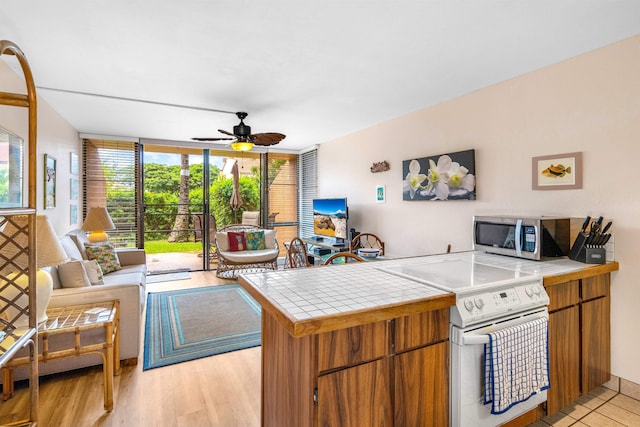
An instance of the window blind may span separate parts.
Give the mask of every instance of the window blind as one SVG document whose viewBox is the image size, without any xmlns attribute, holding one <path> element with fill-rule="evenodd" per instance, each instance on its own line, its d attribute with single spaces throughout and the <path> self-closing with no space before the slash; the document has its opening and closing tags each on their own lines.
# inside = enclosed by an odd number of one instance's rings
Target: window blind
<svg viewBox="0 0 640 427">
<path fill-rule="evenodd" d="M 91 206 L 106 206 L 109 213 L 117 229 L 107 232 L 111 241 L 119 247 L 141 247 L 142 243 L 138 229 L 138 224 L 140 204 L 136 202 L 140 193 L 140 144 L 134 142 L 122 141 L 91 140 L 85 139 L 83 146 L 83 219 Z"/>
<path fill-rule="evenodd" d="M 314 149 L 300 154 L 299 159 L 299 194 L 298 208 L 299 212 L 298 216 L 299 224 L 299 235 L 303 237 L 311 237 L 313 234 L 313 199 L 317 197 L 317 149 Z"/>
</svg>

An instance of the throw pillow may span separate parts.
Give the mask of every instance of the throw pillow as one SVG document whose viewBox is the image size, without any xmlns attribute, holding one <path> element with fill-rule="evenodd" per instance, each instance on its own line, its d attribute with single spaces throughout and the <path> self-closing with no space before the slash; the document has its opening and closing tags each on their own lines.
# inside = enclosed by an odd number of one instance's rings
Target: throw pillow
<svg viewBox="0 0 640 427">
<path fill-rule="evenodd" d="M 86 272 L 90 282 L 92 286 L 104 285 L 102 269 L 96 260 L 84 260 L 83 263 Z"/>
<path fill-rule="evenodd" d="M 81 254 L 82 259 L 88 259 L 85 246 L 91 244 L 88 239 L 86 232 L 80 229 L 70 231 L 67 235 L 73 240 Z"/>
<path fill-rule="evenodd" d="M 233 252 L 234 251 L 242 251 L 246 250 L 246 246 L 245 233 L 243 232 L 228 232 L 229 244 L 229 250 Z"/>
<path fill-rule="evenodd" d="M 110 243 L 102 243 L 104 244 L 89 245 L 85 245 L 87 256 L 90 260 L 96 260 L 102 269 L 103 274 L 107 274 L 114 271 L 120 270 L 121 268 L 118 257 L 116 255 L 114 246 Z"/>
<path fill-rule="evenodd" d="M 69 235 L 59 237 L 59 241 L 65 252 L 68 258 L 72 260 L 82 260 L 83 258 L 81 253 L 76 244 Z"/>
<path fill-rule="evenodd" d="M 266 249 L 266 244 L 265 240 L 264 231 L 257 231 L 245 232 L 246 246 L 247 250 L 261 250 Z"/>
<path fill-rule="evenodd" d="M 58 265 L 58 272 L 61 284 L 63 288 L 78 288 L 91 286 L 91 283 L 81 261 L 75 260 Z"/>
</svg>

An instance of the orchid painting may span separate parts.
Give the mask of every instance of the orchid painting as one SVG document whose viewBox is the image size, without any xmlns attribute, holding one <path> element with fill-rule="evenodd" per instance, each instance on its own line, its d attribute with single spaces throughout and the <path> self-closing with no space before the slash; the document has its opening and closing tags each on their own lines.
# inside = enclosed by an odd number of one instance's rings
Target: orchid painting
<svg viewBox="0 0 640 427">
<path fill-rule="evenodd" d="M 465 151 L 403 161 L 403 200 L 475 200 L 475 151 L 470 149 Z"/>
</svg>

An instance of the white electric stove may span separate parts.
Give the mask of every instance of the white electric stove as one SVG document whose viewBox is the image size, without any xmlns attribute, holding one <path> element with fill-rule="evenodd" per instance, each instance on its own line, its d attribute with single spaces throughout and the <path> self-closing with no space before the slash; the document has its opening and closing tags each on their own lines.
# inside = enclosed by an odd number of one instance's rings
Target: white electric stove
<svg viewBox="0 0 640 427">
<path fill-rule="evenodd" d="M 533 395 L 527 400 L 517 404 L 502 414 L 492 415 L 490 405 L 483 405 L 483 391 L 484 376 L 482 363 L 485 343 L 489 342 L 487 333 L 506 327 L 514 326 L 548 316 L 547 307 L 549 298 L 542 284 L 543 271 L 540 267 L 541 262 L 527 261 L 496 255 L 472 252 L 428 257 L 405 259 L 377 268 L 381 271 L 456 294 L 456 305 L 450 309 L 451 373 L 450 407 L 451 426 L 480 427 L 497 426 L 517 417 L 546 401 L 546 390 Z"/>
</svg>

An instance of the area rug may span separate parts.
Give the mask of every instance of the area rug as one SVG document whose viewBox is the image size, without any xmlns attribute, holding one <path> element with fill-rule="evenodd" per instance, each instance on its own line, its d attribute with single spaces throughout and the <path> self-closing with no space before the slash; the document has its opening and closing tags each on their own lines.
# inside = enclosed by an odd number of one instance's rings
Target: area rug
<svg viewBox="0 0 640 427">
<path fill-rule="evenodd" d="M 147 299 L 143 370 L 155 368 L 260 345 L 261 341 L 260 305 L 238 284 L 231 284 L 171 291 L 149 293 Z"/>
<path fill-rule="evenodd" d="M 182 280 L 190 279 L 190 273 L 187 271 L 176 272 L 159 274 L 148 275 L 146 279 L 146 284 L 152 283 L 165 282 L 169 281 Z"/>
</svg>

